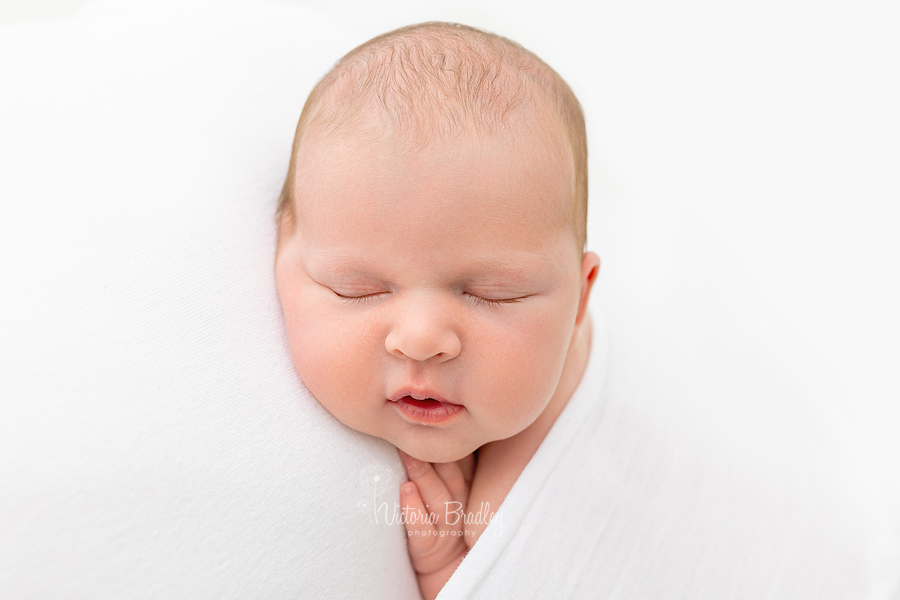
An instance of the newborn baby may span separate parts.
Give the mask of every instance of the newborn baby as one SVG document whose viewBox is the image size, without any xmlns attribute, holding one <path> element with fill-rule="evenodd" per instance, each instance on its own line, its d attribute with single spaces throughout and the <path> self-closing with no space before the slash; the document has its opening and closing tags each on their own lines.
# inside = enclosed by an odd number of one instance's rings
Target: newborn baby
<svg viewBox="0 0 900 600">
<path fill-rule="evenodd" d="M 398 448 L 410 479 L 401 488 L 411 558 L 425 598 L 435 597 L 498 508 L 578 386 L 589 358 L 591 329 L 585 308 L 600 265 L 596 253 L 585 252 L 587 197 L 586 135 L 580 104 L 562 78 L 536 56 L 505 38 L 460 25 L 428 22 L 382 35 L 349 52 L 315 88 L 303 108 L 277 215 L 279 225 L 275 275 L 296 370 L 310 391 L 329 412 L 350 428 L 385 439 Z"/>
</svg>

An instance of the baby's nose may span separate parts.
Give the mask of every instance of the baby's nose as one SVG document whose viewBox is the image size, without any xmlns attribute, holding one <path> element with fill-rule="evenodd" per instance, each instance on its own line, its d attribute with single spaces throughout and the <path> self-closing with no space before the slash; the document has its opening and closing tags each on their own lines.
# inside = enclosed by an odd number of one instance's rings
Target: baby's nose
<svg viewBox="0 0 900 600">
<path fill-rule="evenodd" d="M 414 305 L 405 306 L 396 320 L 385 341 L 386 350 L 393 355 L 419 361 L 425 361 L 435 358 L 441 361 L 452 359 L 459 354 L 461 347 L 460 337 L 455 330 L 452 317 L 448 312 L 433 304 L 429 306 L 427 302 L 420 302 Z"/>
</svg>

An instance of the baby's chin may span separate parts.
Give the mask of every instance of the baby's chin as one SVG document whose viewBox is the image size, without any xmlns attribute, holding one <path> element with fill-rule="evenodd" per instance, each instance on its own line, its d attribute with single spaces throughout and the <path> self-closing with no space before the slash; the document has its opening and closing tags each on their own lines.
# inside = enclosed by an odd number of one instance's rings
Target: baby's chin
<svg viewBox="0 0 900 600">
<path fill-rule="evenodd" d="M 442 463 L 453 462 L 464 458 L 476 450 L 479 446 L 471 447 L 458 447 L 444 448 L 426 447 L 422 448 L 412 444 L 404 444 L 400 445 L 395 442 L 391 442 L 401 450 L 414 458 L 425 462 L 436 463 Z"/>
</svg>

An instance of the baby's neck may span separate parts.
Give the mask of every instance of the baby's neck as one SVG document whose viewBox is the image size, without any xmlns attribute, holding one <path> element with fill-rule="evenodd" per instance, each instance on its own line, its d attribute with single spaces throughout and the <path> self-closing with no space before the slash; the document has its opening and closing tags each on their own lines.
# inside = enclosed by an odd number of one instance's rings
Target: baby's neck
<svg viewBox="0 0 900 600">
<path fill-rule="evenodd" d="M 469 495 L 467 509 L 470 514 L 485 506 L 488 513 L 495 513 L 511 488 L 540 445 L 567 404 L 581 380 L 588 361 L 591 339 L 590 315 L 586 315 L 569 350 L 556 391 L 545 409 L 534 423 L 518 434 L 506 439 L 488 443 L 478 449 L 476 466 Z M 488 524 L 484 519 L 470 519 L 478 522 L 466 525 L 465 541 L 472 547 Z"/>
</svg>

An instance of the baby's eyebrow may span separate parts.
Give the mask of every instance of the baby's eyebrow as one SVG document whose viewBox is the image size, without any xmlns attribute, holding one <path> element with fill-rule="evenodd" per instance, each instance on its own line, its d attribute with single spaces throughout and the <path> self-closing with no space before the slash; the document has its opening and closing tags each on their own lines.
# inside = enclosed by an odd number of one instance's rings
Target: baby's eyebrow
<svg viewBox="0 0 900 600">
<path fill-rule="evenodd" d="M 510 268 L 489 268 L 475 270 L 466 279 L 469 284 L 481 287 L 501 287 L 518 285 L 529 282 L 535 277 L 520 269 Z"/>
<path fill-rule="evenodd" d="M 308 265 L 313 265 L 320 268 L 336 271 L 361 270 L 360 267 L 365 264 L 365 257 L 352 252 L 337 250 L 330 248 L 325 249 L 321 248 L 317 248 L 303 256 L 303 262 Z"/>
<path fill-rule="evenodd" d="M 538 275 L 554 271 L 557 266 L 545 257 L 528 254 L 524 254 L 511 258 L 484 258 L 475 261 L 465 270 L 469 275 L 468 279 L 475 281 L 483 281 L 500 285 L 507 284 L 518 284 L 532 281 Z"/>
<path fill-rule="evenodd" d="M 318 273 L 346 279 L 379 280 L 383 278 L 373 271 L 362 267 L 357 263 L 349 261 L 317 260 L 307 263 L 307 269 Z"/>
</svg>

